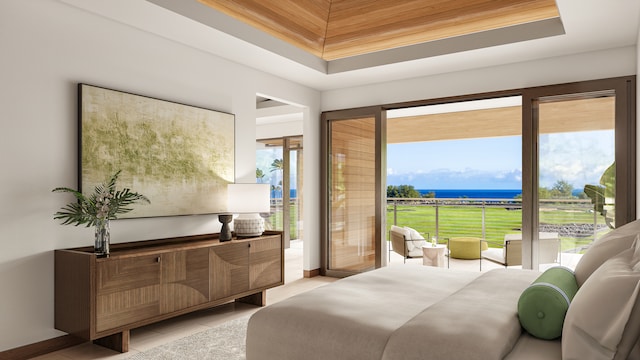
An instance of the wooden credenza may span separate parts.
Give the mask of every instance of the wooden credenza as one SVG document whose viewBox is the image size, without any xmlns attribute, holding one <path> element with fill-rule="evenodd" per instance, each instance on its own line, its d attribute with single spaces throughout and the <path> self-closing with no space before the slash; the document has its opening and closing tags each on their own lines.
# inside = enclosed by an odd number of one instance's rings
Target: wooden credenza
<svg viewBox="0 0 640 360">
<path fill-rule="evenodd" d="M 96 258 L 92 247 L 59 250 L 55 250 L 55 328 L 79 337 L 122 352 L 128 351 L 129 333 L 131 329 L 190 312 L 214 306 L 231 301 L 241 301 L 264 306 L 266 290 L 284 283 L 284 250 L 282 232 L 268 231 L 259 237 L 220 242 L 217 234 L 210 234 L 117 244 L 112 245 L 111 255 L 106 258 Z"/>
</svg>

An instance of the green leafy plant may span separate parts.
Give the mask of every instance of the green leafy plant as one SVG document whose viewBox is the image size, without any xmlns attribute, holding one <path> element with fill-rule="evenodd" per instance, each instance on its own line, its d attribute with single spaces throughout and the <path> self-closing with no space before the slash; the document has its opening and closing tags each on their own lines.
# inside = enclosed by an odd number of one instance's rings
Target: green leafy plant
<svg viewBox="0 0 640 360">
<path fill-rule="evenodd" d="M 605 221 L 610 228 L 615 228 L 615 205 L 612 200 L 615 199 L 615 174 L 616 166 L 615 168 L 615 162 L 607 168 L 600 179 L 600 185 L 594 185 L 588 184 L 584 186 L 584 191 L 591 200 L 594 205 L 595 211 L 596 211 L 605 217 Z"/>
<path fill-rule="evenodd" d="M 67 192 L 73 194 L 77 200 L 77 202 L 70 203 L 54 214 L 54 219 L 58 219 L 63 220 L 62 225 L 71 224 L 77 226 L 83 224 L 87 227 L 93 226 L 100 222 L 107 220 L 117 219 L 118 215 L 127 213 L 133 210 L 130 206 L 139 202 L 150 203 L 149 199 L 143 195 L 126 188 L 120 190 L 116 190 L 116 183 L 121 171 L 119 169 L 111 178 L 108 182 L 96 186 L 94 191 L 91 195 L 87 196 L 76 190 L 65 187 L 59 187 L 52 190 L 52 192 Z"/>
</svg>

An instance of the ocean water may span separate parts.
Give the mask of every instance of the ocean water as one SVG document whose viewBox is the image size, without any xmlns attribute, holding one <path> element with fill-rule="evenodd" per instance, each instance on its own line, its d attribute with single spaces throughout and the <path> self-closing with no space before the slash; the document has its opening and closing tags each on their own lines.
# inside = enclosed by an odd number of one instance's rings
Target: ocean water
<svg viewBox="0 0 640 360">
<path fill-rule="evenodd" d="M 432 192 L 435 192 L 435 198 L 467 198 L 478 199 L 482 198 L 495 199 L 512 199 L 522 194 L 522 190 L 518 189 L 418 189 L 417 191 L 422 195 Z"/>
<path fill-rule="evenodd" d="M 430 192 L 435 192 L 437 198 L 451 198 L 455 199 L 460 198 L 472 198 L 476 199 L 480 198 L 497 199 L 512 199 L 522 194 L 522 190 L 518 189 L 445 189 L 433 190 L 419 189 L 418 192 L 422 195 L 426 194 Z M 291 189 L 290 196 L 293 200 L 297 195 L 296 189 Z M 580 189 L 574 189 L 573 196 L 577 196 L 584 190 Z M 280 193 L 276 194 L 272 191 L 272 198 L 279 198 L 282 196 Z"/>
<path fill-rule="evenodd" d="M 522 190 L 516 189 L 439 189 L 435 190 L 421 189 L 416 190 L 422 195 L 426 194 L 430 192 L 435 192 L 437 198 L 451 198 L 455 199 L 460 198 L 471 198 L 476 199 L 480 198 L 499 199 L 512 199 L 518 195 L 522 194 Z M 290 198 L 296 198 L 297 194 L 296 189 L 290 189 Z M 280 192 L 276 195 L 272 190 L 272 198 L 281 198 L 282 196 Z"/>
</svg>

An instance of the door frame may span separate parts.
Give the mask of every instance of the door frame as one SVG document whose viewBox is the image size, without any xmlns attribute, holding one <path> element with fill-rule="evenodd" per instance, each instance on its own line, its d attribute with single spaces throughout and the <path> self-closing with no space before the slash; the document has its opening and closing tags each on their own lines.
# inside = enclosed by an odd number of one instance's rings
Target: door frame
<svg viewBox="0 0 640 360">
<path fill-rule="evenodd" d="M 538 135 L 538 120 L 540 99 L 569 99 L 590 98 L 606 93 L 615 92 L 615 150 L 616 176 L 616 195 L 615 199 L 616 215 L 615 223 L 617 227 L 636 219 L 636 76 L 612 78 L 578 82 L 522 89 L 523 194 L 522 252 L 523 268 L 538 270 L 538 236 L 537 225 L 539 221 L 538 203 L 539 173 L 537 164 L 539 160 Z"/>
<path fill-rule="evenodd" d="M 617 226 L 636 220 L 636 75 L 628 76 L 507 90 L 388 104 L 359 108 L 322 112 L 321 120 L 321 274 L 332 276 L 348 276 L 352 273 L 334 273 L 327 268 L 328 256 L 329 213 L 328 206 L 328 179 L 329 124 L 331 120 L 336 120 L 376 114 L 376 164 L 376 187 L 380 194 L 376 193 L 376 252 L 387 246 L 385 233 L 386 225 L 386 192 L 384 192 L 386 180 L 386 110 L 514 96 L 522 96 L 523 102 L 522 106 L 523 206 L 523 268 L 532 268 L 537 255 L 532 246 L 538 219 L 537 208 L 538 195 L 537 188 L 538 183 L 537 126 L 533 119 L 537 109 L 531 100 L 540 97 L 558 96 L 569 94 L 614 90 L 616 94 L 615 146 L 616 164 L 625 164 L 616 168 L 616 222 Z M 385 258 L 376 261 L 376 268 L 387 264 Z"/>
<path fill-rule="evenodd" d="M 344 277 L 356 274 L 356 272 L 332 269 L 329 267 L 330 223 L 330 194 L 329 190 L 330 168 L 330 159 L 328 155 L 330 147 L 330 127 L 332 121 L 341 120 L 347 120 L 368 117 L 375 117 L 375 198 L 375 228 L 374 232 L 375 254 L 375 263 L 374 268 L 379 268 L 386 265 L 386 259 L 383 255 L 386 251 L 386 237 L 385 232 L 386 224 L 386 110 L 381 106 L 371 106 L 351 109 L 323 112 L 321 116 L 321 198 L 321 267 L 320 272 L 322 276 Z"/>
</svg>

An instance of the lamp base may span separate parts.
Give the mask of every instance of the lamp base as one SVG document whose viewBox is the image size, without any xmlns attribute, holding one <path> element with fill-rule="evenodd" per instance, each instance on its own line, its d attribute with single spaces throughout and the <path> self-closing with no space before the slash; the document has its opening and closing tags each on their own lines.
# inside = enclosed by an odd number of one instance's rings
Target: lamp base
<svg viewBox="0 0 640 360">
<path fill-rule="evenodd" d="M 220 231 L 219 240 L 221 242 L 229 241 L 232 240 L 232 233 L 230 229 L 229 224 L 232 220 L 233 219 L 233 215 L 229 214 L 222 214 L 218 216 L 219 222 L 223 223 L 222 224 L 222 227 Z"/>
<path fill-rule="evenodd" d="M 237 237 L 254 237 L 261 236 L 264 231 L 264 220 L 260 217 L 255 218 L 236 218 L 234 221 L 234 230 Z"/>
</svg>

